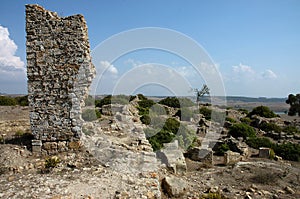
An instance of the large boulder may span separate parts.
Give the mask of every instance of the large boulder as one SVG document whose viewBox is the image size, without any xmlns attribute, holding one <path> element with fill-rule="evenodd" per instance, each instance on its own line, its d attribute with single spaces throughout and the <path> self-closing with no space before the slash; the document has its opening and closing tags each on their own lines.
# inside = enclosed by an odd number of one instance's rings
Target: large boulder
<svg viewBox="0 0 300 199">
<path fill-rule="evenodd" d="M 224 153 L 224 164 L 227 165 L 232 165 L 242 160 L 242 155 L 241 157 L 240 153 L 235 152 L 231 151 L 228 151 Z"/>
<path fill-rule="evenodd" d="M 170 197 L 179 197 L 183 195 L 186 189 L 187 185 L 187 183 L 183 180 L 179 178 L 172 176 L 170 177 L 165 177 L 162 181 L 162 188 L 166 194 Z"/>
<path fill-rule="evenodd" d="M 213 151 L 211 149 L 199 148 L 201 147 L 196 147 L 186 151 L 188 152 L 184 155 L 194 161 L 197 161 L 202 162 L 209 165 L 213 165 Z"/>
<path fill-rule="evenodd" d="M 184 173 L 187 171 L 187 167 L 184 156 L 181 150 L 179 149 L 178 142 L 176 139 L 174 142 L 164 144 L 164 148 L 161 150 L 157 152 L 157 156 L 161 161 L 164 164 L 175 173 Z"/>
</svg>

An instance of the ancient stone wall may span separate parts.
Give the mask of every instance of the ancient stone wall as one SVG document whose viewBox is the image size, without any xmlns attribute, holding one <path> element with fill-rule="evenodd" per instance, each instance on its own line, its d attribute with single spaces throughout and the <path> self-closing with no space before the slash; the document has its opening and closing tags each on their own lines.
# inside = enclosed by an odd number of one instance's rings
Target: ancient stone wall
<svg viewBox="0 0 300 199">
<path fill-rule="evenodd" d="M 38 5 L 26 5 L 26 24 L 27 40 L 26 44 L 27 56 L 27 65 L 28 87 L 31 129 L 36 139 L 42 141 L 43 148 L 47 151 L 53 152 L 67 150 L 71 143 L 77 142 L 80 137 L 82 124 L 81 113 L 81 109 L 88 94 L 89 88 L 95 73 L 95 68 L 91 62 L 90 51 L 86 22 L 82 15 L 76 15 L 63 18 L 59 17 L 55 12 L 48 11 Z"/>
</svg>

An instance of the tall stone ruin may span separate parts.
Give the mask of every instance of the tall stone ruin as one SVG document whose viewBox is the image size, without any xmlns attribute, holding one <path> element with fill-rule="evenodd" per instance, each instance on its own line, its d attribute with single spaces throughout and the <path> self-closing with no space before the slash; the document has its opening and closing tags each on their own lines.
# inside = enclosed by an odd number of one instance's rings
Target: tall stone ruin
<svg viewBox="0 0 300 199">
<path fill-rule="evenodd" d="M 83 15 L 77 15 L 61 18 L 55 12 L 51 12 L 38 5 L 26 5 L 26 25 L 27 39 L 26 43 L 27 59 L 28 96 L 30 111 L 30 119 L 31 129 L 35 139 L 32 143 L 33 151 L 39 152 L 41 150 L 49 154 L 67 150 L 71 148 L 79 145 L 83 121 L 81 117 L 82 107 L 84 104 L 84 99 L 88 96 L 89 87 L 95 74 L 95 68 L 91 62 L 90 49 L 86 23 Z"/>
</svg>

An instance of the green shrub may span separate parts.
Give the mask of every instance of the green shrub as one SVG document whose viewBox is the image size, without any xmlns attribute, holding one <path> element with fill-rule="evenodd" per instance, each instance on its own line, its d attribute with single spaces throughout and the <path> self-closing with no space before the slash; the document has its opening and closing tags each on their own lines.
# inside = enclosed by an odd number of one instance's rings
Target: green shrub
<svg viewBox="0 0 300 199">
<path fill-rule="evenodd" d="M 138 105 L 140 105 L 136 108 L 139 110 L 139 115 L 148 115 L 149 113 L 149 109 L 155 104 L 153 100 L 144 99 L 140 101 L 138 101 Z"/>
<path fill-rule="evenodd" d="M 137 97 L 138 95 L 139 100 L 147 100 L 149 99 L 142 94 L 138 94 Z"/>
<path fill-rule="evenodd" d="M 56 156 L 51 156 L 53 157 L 46 158 L 45 161 L 45 168 L 53 168 L 57 166 L 60 162 L 60 159 Z"/>
<path fill-rule="evenodd" d="M 226 152 L 231 149 L 230 148 L 226 143 L 221 145 L 215 150 L 215 154 L 219 156 L 223 156 L 225 152 Z"/>
<path fill-rule="evenodd" d="M 176 108 L 180 108 L 180 103 L 177 97 L 168 97 L 164 99 L 163 99 L 158 102 L 160 104 L 167 105 L 165 106 Z"/>
<path fill-rule="evenodd" d="M 114 104 L 118 104 L 125 105 L 129 103 L 130 97 L 131 96 L 120 95 L 111 96 L 113 95 L 107 95 L 109 96 L 105 96 L 103 99 L 99 100 L 96 100 L 95 103 L 96 107 L 102 107 L 104 105 Z"/>
<path fill-rule="evenodd" d="M 23 106 L 28 106 L 29 104 L 28 99 L 28 95 L 24 96 L 16 97 L 15 100 L 16 100 L 18 105 Z"/>
<path fill-rule="evenodd" d="M 82 114 L 82 119 L 86 121 L 92 121 L 96 120 L 101 117 L 101 114 L 99 110 L 97 109 L 87 109 L 83 111 Z"/>
<path fill-rule="evenodd" d="M 146 99 L 148 100 L 144 100 L 138 101 L 138 103 L 139 107 L 144 108 L 148 108 L 149 109 L 150 108 L 155 104 L 153 100 L 152 100 Z"/>
<path fill-rule="evenodd" d="M 273 148 L 276 154 L 283 158 L 283 159 L 287 160 L 296 161 L 300 161 L 300 146 L 299 144 L 291 143 L 287 143 L 283 144 L 278 144 Z"/>
<path fill-rule="evenodd" d="M 282 131 L 281 127 L 280 127 L 274 123 L 270 122 L 271 123 L 263 122 L 259 125 L 259 129 L 264 130 L 262 131 L 268 132 L 275 131 L 273 132 L 280 133 Z"/>
<path fill-rule="evenodd" d="M 238 110 L 238 111 L 244 114 L 248 115 L 249 113 L 250 112 L 246 109 L 241 108 L 239 109 Z"/>
<path fill-rule="evenodd" d="M 253 148 L 258 149 L 261 147 L 274 148 L 275 144 L 271 142 L 272 141 L 268 138 L 264 137 L 253 137 L 251 138 L 250 138 L 246 140 L 246 144 Z"/>
<path fill-rule="evenodd" d="M 297 127 L 293 126 L 287 126 L 282 129 L 282 130 L 288 134 L 292 135 L 296 133 L 296 134 L 299 133 L 300 133 L 300 132 Z"/>
<path fill-rule="evenodd" d="M 190 99 L 186 98 L 169 97 L 166 98 L 158 102 L 160 104 L 167 105 L 165 106 L 176 108 L 190 107 L 195 105 L 195 103 L 193 103 Z"/>
<path fill-rule="evenodd" d="M 248 137 L 254 137 L 256 136 L 256 132 L 255 131 L 252 127 L 246 124 L 242 123 L 237 123 L 239 124 L 233 124 L 229 129 L 229 133 L 228 131 L 229 135 L 230 135 L 236 138 L 241 137 L 243 137 L 245 139 Z"/>
<path fill-rule="evenodd" d="M 0 96 L 0 106 L 13 106 L 17 105 L 17 103 L 16 99 L 6 96 Z"/>
<path fill-rule="evenodd" d="M 180 126 L 180 122 L 173 118 L 168 118 L 165 123 L 162 129 L 158 132 L 154 130 L 148 130 L 145 132 L 146 136 L 154 151 L 156 151 L 162 148 L 163 147 L 163 143 L 168 143 L 174 140 L 175 137 L 178 131 Z"/>
<path fill-rule="evenodd" d="M 252 121 L 249 117 L 245 117 L 240 119 L 241 122 L 246 124 L 249 125 L 250 125 Z"/>
<path fill-rule="evenodd" d="M 149 125 L 151 123 L 151 119 L 149 115 L 142 115 L 140 118 L 141 122 L 144 124 Z"/>
<path fill-rule="evenodd" d="M 259 106 L 255 108 L 248 114 L 248 117 L 251 117 L 252 115 L 256 115 L 267 118 L 273 118 L 278 116 L 275 113 L 269 109 L 269 107 L 263 106 Z"/>
<path fill-rule="evenodd" d="M 206 107 L 202 107 L 199 109 L 199 113 L 203 115 L 205 118 L 205 119 L 210 120 L 211 119 L 212 111 L 212 110 Z"/>
<path fill-rule="evenodd" d="M 172 132 L 164 130 L 159 131 L 157 134 L 156 134 L 153 136 L 148 138 L 149 142 L 151 145 L 154 151 L 160 150 L 163 146 L 163 143 L 170 143 L 175 137 L 175 136 Z"/>
<path fill-rule="evenodd" d="M 236 123 L 236 120 L 235 119 L 230 117 L 226 117 L 225 120 L 232 123 Z"/>
</svg>

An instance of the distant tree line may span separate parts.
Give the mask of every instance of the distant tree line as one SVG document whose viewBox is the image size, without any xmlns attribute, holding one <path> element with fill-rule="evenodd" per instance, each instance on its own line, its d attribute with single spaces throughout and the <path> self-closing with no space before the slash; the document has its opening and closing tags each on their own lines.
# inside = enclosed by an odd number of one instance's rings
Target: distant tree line
<svg viewBox="0 0 300 199">
<path fill-rule="evenodd" d="M 0 96 L 0 106 L 17 106 L 15 105 L 24 106 L 28 106 L 29 102 L 28 104 L 28 95 L 24 96 L 13 97 L 7 96 Z"/>
</svg>

